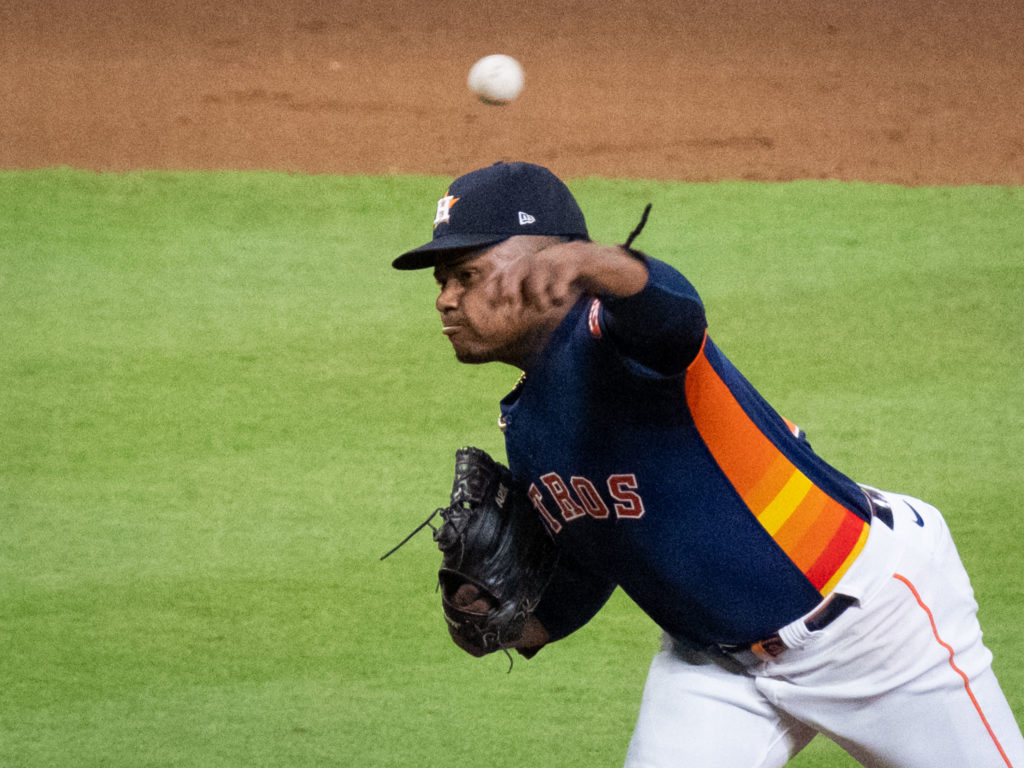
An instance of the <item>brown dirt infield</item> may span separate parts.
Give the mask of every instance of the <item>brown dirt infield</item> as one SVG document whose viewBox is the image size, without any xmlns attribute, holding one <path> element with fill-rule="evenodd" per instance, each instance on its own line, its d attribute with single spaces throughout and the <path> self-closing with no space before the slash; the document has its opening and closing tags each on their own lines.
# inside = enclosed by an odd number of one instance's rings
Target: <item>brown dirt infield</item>
<svg viewBox="0 0 1024 768">
<path fill-rule="evenodd" d="M 1024 0 L 825 0 L 597 2 L 522 2 L 306 0 L 6 0 L 0 8 L 0 169 L 64 165 L 95 170 L 258 168 L 310 173 L 424 173 L 454 175 L 499 159 L 523 159 L 547 164 L 563 176 L 631 176 L 679 180 L 831 178 L 908 184 L 1024 184 Z M 488 107 L 473 100 L 465 86 L 466 73 L 477 57 L 497 51 L 514 55 L 525 65 L 528 83 L 522 97 L 509 107 Z"/>
</svg>

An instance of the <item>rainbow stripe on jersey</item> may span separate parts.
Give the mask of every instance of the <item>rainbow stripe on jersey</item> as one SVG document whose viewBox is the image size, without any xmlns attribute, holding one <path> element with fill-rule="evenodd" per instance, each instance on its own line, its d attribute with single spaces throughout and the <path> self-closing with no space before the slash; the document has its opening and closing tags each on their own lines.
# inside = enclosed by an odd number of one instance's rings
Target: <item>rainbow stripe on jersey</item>
<svg viewBox="0 0 1024 768">
<path fill-rule="evenodd" d="M 822 595 L 826 597 L 850 567 L 866 543 L 870 524 L 819 488 L 785 456 L 751 419 L 708 359 L 705 345 L 689 368 L 686 377 L 686 397 L 696 428 L 715 459 L 747 507 L 783 551 Z"/>
</svg>

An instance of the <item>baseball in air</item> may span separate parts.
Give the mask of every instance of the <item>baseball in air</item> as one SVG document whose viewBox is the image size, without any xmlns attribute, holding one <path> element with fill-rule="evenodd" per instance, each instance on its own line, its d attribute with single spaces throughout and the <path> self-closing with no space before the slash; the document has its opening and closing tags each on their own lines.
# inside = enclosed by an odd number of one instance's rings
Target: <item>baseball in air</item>
<svg viewBox="0 0 1024 768">
<path fill-rule="evenodd" d="M 524 86 L 524 73 L 522 67 L 517 60 L 510 56 L 502 54 L 494 54 L 483 57 L 474 64 L 469 71 L 468 80 L 469 89 L 484 103 L 497 106 L 505 105 L 517 98 Z"/>
</svg>

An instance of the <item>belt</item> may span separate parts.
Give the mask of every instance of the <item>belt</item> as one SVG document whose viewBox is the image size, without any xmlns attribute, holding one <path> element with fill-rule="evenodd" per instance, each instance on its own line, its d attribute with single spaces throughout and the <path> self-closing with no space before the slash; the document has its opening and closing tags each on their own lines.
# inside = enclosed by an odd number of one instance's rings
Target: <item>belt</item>
<svg viewBox="0 0 1024 768">
<path fill-rule="evenodd" d="M 852 605 L 857 602 L 856 598 L 834 592 L 811 614 L 803 622 L 809 632 L 821 631 L 832 623 Z M 719 644 L 719 648 L 723 651 L 730 654 L 748 650 L 762 658 L 766 657 L 773 658 L 779 655 L 788 647 L 777 632 L 771 636 L 756 642 L 735 645 Z"/>
</svg>

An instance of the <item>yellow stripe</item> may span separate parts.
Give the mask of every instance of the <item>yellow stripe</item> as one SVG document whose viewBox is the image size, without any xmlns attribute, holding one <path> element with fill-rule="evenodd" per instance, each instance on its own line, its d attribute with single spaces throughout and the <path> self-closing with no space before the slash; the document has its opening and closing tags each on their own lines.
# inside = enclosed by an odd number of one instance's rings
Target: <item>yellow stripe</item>
<svg viewBox="0 0 1024 768">
<path fill-rule="evenodd" d="M 769 534 L 774 536 L 798 506 L 813 486 L 810 480 L 797 469 L 774 498 L 757 517 L 759 521 Z"/>
<path fill-rule="evenodd" d="M 870 526 L 866 523 L 862 527 L 861 533 L 855 545 L 846 559 L 820 591 L 823 596 L 828 595 L 834 588 L 836 584 L 840 579 L 850 568 L 864 547 L 866 543 L 870 530 Z"/>
</svg>

